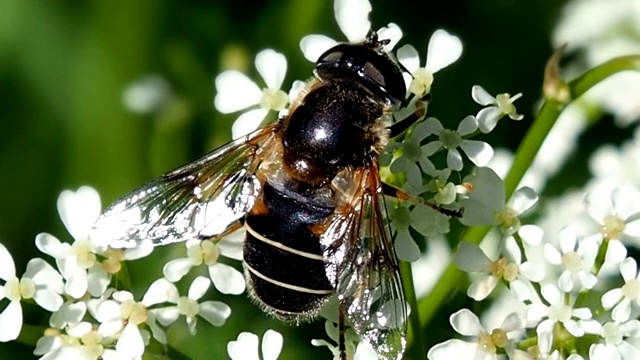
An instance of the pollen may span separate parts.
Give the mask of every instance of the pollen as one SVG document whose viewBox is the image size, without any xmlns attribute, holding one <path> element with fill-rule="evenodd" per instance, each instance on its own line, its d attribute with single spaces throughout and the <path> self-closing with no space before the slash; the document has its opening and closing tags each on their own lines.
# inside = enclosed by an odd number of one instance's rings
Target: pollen
<svg viewBox="0 0 640 360">
<path fill-rule="evenodd" d="M 640 280 L 633 278 L 635 279 L 631 279 L 625 283 L 626 284 L 622 286 L 622 292 L 625 298 L 629 299 L 630 300 L 635 300 L 639 298 L 640 296 Z"/>
<path fill-rule="evenodd" d="M 510 262 L 505 258 L 500 258 L 492 263 L 491 266 L 490 271 L 493 276 L 497 278 L 502 278 L 508 281 L 512 281 L 516 279 L 518 275 L 518 267 L 516 263 Z"/>
</svg>

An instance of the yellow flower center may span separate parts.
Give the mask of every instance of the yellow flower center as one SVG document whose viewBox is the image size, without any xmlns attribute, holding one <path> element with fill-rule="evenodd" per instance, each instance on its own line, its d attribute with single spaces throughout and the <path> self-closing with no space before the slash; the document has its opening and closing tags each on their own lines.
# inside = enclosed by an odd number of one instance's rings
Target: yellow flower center
<svg viewBox="0 0 640 360">
<path fill-rule="evenodd" d="M 496 220 L 501 227 L 502 233 L 512 233 L 520 228 L 520 221 L 517 214 L 515 210 L 510 207 L 505 207 L 505 208 L 497 212 L 494 216 Z"/>
<path fill-rule="evenodd" d="M 493 276 L 497 278 L 502 278 L 505 280 L 510 282 L 516 279 L 518 275 L 518 266 L 514 263 L 509 261 L 505 258 L 500 258 L 492 263 L 490 271 Z"/>
<path fill-rule="evenodd" d="M 622 292 L 625 298 L 629 299 L 630 300 L 635 300 L 639 298 L 640 296 L 640 282 L 639 280 L 634 278 L 635 279 L 631 279 L 625 283 L 626 284 L 622 286 Z"/>
<path fill-rule="evenodd" d="M 140 302 L 136 302 L 132 300 L 127 300 L 121 304 L 120 309 L 121 313 L 121 317 L 123 320 L 127 320 L 135 325 L 139 325 L 147 321 L 148 315 L 146 306 Z"/>
<path fill-rule="evenodd" d="M 285 108 L 288 102 L 288 95 L 283 91 L 279 89 L 264 89 L 260 101 L 260 105 L 263 109 L 279 111 Z"/>
<path fill-rule="evenodd" d="M 562 257 L 562 263 L 565 269 L 574 272 L 580 271 L 582 268 L 582 260 L 580 256 L 574 251 L 572 251 L 565 253 Z"/>
<path fill-rule="evenodd" d="M 89 269 L 94 265 L 96 261 L 96 257 L 94 253 L 93 254 L 94 249 L 93 244 L 88 240 L 76 240 L 72 245 L 72 249 L 73 253 L 77 256 L 77 261 L 79 266 L 84 269 Z"/>
<path fill-rule="evenodd" d="M 195 317 L 198 313 L 199 309 L 198 304 L 195 300 L 190 299 L 185 296 L 183 296 L 178 299 L 177 306 L 180 314 L 191 318 Z"/>
<path fill-rule="evenodd" d="M 409 86 L 409 92 L 410 92 L 420 97 L 428 93 L 433 82 L 433 75 L 430 71 L 425 68 L 420 68 L 412 73 L 413 78 Z"/>
<path fill-rule="evenodd" d="M 15 278 L 7 280 L 4 286 L 4 296 L 11 301 L 19 301 L 22 299 L 29 299 L 33 297 L 35 293 L 36 289 L 35 284 L 33 280 L 27 277 L 21 279 Z"/>
<path fill-rule="evenodd" d="M 601 232 L 605 238 L 610 240 L 614 239 L 618 239 L 625 228 L 625 222 L 621 218 L 616 215 L 609 215 L 604 218 L 603 223 L 601 228 Z"/>
</svg>

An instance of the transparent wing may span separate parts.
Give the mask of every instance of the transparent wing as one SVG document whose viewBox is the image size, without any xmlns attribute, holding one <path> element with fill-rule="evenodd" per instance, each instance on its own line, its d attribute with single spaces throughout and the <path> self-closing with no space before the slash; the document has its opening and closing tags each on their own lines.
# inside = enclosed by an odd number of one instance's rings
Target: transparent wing
<svg viewBox="0 0 640 360">
<path fill-rule="evenodd" d="M 146 245 L 161 245 L 190 239 L 196 237 L 210 237 L 224 233 L 228 230 L 251 209 L 261 188 L 260 182 L 254 174 L 261 160 L 267 155 L 279 124 L 275 123 L 246 136 L 233 141 L 192 162 L 162 176 L 134 190 L 111 205 L 98 219 L 94 225 L 91 234 L 92 240 L 100 245 L 122 248 L 128 248 Z"/>
<path fill-rule="evenodd" d="M 325 257 L 325 266 L 329 278 L 334 284 L 343 311 L 360 337 L 371 345 L 381 357 L 391 359 L 401 359 L 405 347 L 406 323 L 406 305 L 397 260 L 389 232 L 383 195 L 381 192 L 377 166 L 374 162 L 369 168 L 337 180 L 343 182 L 336 187 L 344 196 L 346 200 L 337 209 L 328 228 L 321 237 L 321 243 Z"/>
</svg>

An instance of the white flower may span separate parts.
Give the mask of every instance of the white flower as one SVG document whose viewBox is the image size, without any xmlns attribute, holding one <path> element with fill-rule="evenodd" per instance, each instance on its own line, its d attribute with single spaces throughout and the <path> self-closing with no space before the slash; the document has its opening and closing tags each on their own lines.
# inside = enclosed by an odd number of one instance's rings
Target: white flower
<svg viewBox="0 0 640 360">
<path fill-rule="evenodd" d="M 460 200 L 460 205 L 466 208 L 460 222 L 467 226 L 494 225 L 499 225 L 503 234 L 512 234 L 520 229 L 520 221 L 519 216 L 529 210 L 537 201 L 538 197 L 534 190 L 528 187 L 523 187 L 515 191 L 509 203 L 505 205 L 506 199 L 503 181 L 489 168 L 477 168 L 474 174 L 467 176 L 464 180 L 465 183 L 471 183 L 473 188 L 467 199 Z"/>
<path fill-rule="evenodd" d="M 602 305 L 606 310 L 613 308 L 612 317 L 614 321 L 622 322 L 628 320 L 631 313 L 632 304 L 640 305 L 640 273 L 638 273 L 637 264 L 633 258 L 627 258 L 619 264 L 619 269 L 625 283 L 622 287 L 613 289 L 606 292 L 601 299 Z"/>
<path fill-rule="evenodd" d="M 512 313 L 507 316 L 500 327 L 496 328 L 489 332 L 481 324 L 477 316 L 467 309 L 463 309 L 451 315 L 450 320 L 451 325 L 459 334 L 469 337 L 473 337 L 473 341 L 466 341 L 455 339 L 444 342 L 436 345 L 430 349 L 427 355 L 429 360 L 452 360 L 475 359 L 494 360 L 498 359 L 498 349 L 505 349 L 511 341 L 508 336 L 509 333 L 524 329 L 525 321 L 516 313 Z"/>
<path fill-rule="evenodd" d="M 110 349 L 105 349 L 105 340 L 93 327 L 89 322 L 82 322 L 73 326 L 69 326 L 64 333 L 50 334 L 44 336 L 39 339 L 34 350 L 34 355 L 42 355 L 41 359 L 71 359 L 96 360 L 101 357 L 106 360 L 111 353 L 115 353 L 115 351 Z"/>
<path fill-rule="evenodd" d="M 620 241 L 639 244 L 640 242 L 640 193 L 629 187 L 619 187 L 612 192 L 608 198 L 597 198 L 597 193 L 590 193 L 585 196 L 586 209 L 592 219 L 596 221 L 600 226 L 600 233 L 608 242 L 606 260 L 615 263 L 619 263 L 626 255 L 626 249 Z"/>
<path fill-rule="evenodd" d="M 258 336 L 252 333 L 243 332 L 238 335 L 237 340 L 229 342 L 227 346 L 227 350 L 229 355 L 232 360 L 260 360 L 258 349 L 259 340 Z M 281 351 L 283 342 L 283 338 L 281 334 L 273 330 L 267 330 L 263 337 L 261 349 L 262 360 L 273 360 L 277 359 Z"/>
<path fill-rule="evenodd" d="M 414 94 L 419 98 L 429 93 L 433 82 L 433 74 L 455 62 L 460 56 L 462 52 L 462 43 L 458 37 L 451 35 L 444 30 L 439 29 L 434 32 L 429 41 L 427 50 L 426 61 L 424 67 L 420 67 L 420 60 L 418 52 L 412 45 L 405 45 L 398 49 L 397 54 L 398 60 L 411 74 L 403 74 L 407 86 L 408 92 Z"/>
<path fill-rule="evenodd" d="M 524 116 L 517 113 L 513 102 L 521 97 L 522 93 L 511 96 L 507 93 L 499 94 L 495 97 L 491 96 L 485 89 L 478 85 L 474 85 L 472 88 L 472 97 L 475 102 L 486 107 L 480 110 L 476 116 L 478 120 L 480 132 L 488 133 L 495 128 L 498 121 L 502 116 L 507 115 L 513 120 L 521 120 Z"/>
<path fill-rule="evenodd" d="M 529 281 L 539 282 L 544 276 L 544 270 L 541 264 L 529 261 L 521 263 L 521 255 L 520 250 L 513 237 L 508 237 L 505 241 L 505 255 L 495 260 L 491 260 L 477 245 L 466 242 L 460 242 L 458 250 L 454 258 L 454 263 L 462 270 L 468 272 L 480 272 L 482 275 L 475 279 L 469 287 L 467 291 L 467 295 L 477 301 L 485 299 L 493 290 L 501 279 L 507 281 L 512 292 L 520 300 L 525 300 L 530 298 L 530 288 Z"/>
<path fill-rule="evenodd" d="M 245 112 L 236 119 L 232 127 L 232 137 L 236 139 L 249 133 L 256 129 L 265 118 L 270 111 L 282 111 L 290 101 L 289 96 L 281 89 L 287 69 L 287 61 L 284 55 L 271 49 L 266 49 L 257 54 L 255 61 L 255 65 L 266 86 L 263 89 L 244 74 L 235 70 L 224 71 L 215 78 L 215 85 L 217 92 L 214 101 L 215 108 L 222 113 L 231 113 L 259 105 L 260 107 Z"/>
<path fill-rule="evenodd" d="M 478 123 L 474 116 L 466 116 L 460 123 L 458 127 L 455 131 L 444 128 L 440 121 L 433 117 L 425 119 L 425 123 L 427 135 L 436 135 L 439 139 L 428 143 L 421 147 L 422 153 L 426 164 L 430 162 L 427 158 L 443 148 L 447 148 L 447 167 L 452 170 L 457 171 L 462 170 L 463 166 L 462 157 L 458 149 L 462 149 L 472 162 L 478 166 L 485 166 L 489 161 L 493 154 L 493 150 L 489 144 L 482 141 L 465 139 L 464 137 L 473 133 L 477 130 Z M 433 165 L 425 165 L 422 169 L 433 167 Z"/>
<path fill-rule="evenodd" d="M 334 3 L 334 12 L 336 20 L 341 30 L 350 43 L 362 43 L 365 39 L 371 27 L 371 23 L 368 18 L 372 8 L 369 0 L 336 0 Z M 316 62 L 319 57 L 326 51 L 337 44 L 337 41 L 326 36 L 317 34 L 304 36 L 300 43 L 300 47 L 306 59 L 312 62 Z M 380 40 L 389 40 L 389 44 L 385 45 L 383 49 L 388 52 L 392 50 L 402 36 L 402 32 L 398 26 L 394 23 L 390 23 L 385 27 L 381 28 L 377 33 Z"/>
<path fill-rule="evenodd" d="M 591 273 L 598 251 L 598 246 L 596 242 L 588 239 L 583 239 L 578 242 L 577 235 L 577 229 L 574 224 L 561 229 L 558 238 L 561 252 L 549 243 L 544 243 L 544 255 L 547 261 L 554 265 L 562 265 L 563 271 L 558 280 L 558 287 L 565 292 L 571 292 L 578 284 L 578 288 L 590 289 L 594 287 L 597 281 L 596 276 Z"/>
<path fill-rule="evenodd" d="M 174 306 L 164 307 L 152 310 L 160 324 L 166 326 L 172 323 L 177 319 L 179 315 L 184 315 L 187 323 L 188 328 L 191 334 L 195 336 L 196 330 L 197 316 L 199 316 L 214 326 L 222 326 L 231 313 L 229 306 L 224 303 L 217 301 L 205 301 L 198 304 L 198 300 L 206 293 L 211 283 L 210 279 L 198 275 L 194 280 L 191 285 L 188 292 L 188 296 L 184 296 L 178 297 L 177 290 L 174 285 L 165 280 L 167 286 L 174 288 L 167 300 L 170 303 L 177 304 Z"/>
<path fill-rule="evenodd" d="M 96 190 L 88 186 L 82 186 L 75 192 L 68 190 L 63 191 L 58 198 L 58 212 L 65 226 L 74 239 L 72 244 L 62 243 L 53 235 L 46 233 L 41 233 L 36 236 L 35 242 L 38 249 L 42 252 L 55 258 L 57 266 L 65 280 L 64 290 L 66 294 L 78 299 L 85 295 L 87 291 L 94 296 L 100 296 L 106 289 L 110 281 L 112 273 L 119 269 L 120 261 L 127 259 L 135 259 L 145 256 L 151 252 L 152 247 L 143 247 L 124 251 L 111 249 L 106 250 L 98 247 L 90 240 L 89 233 L 101 210 L 100 196 Z M 95 255 L 102 254 L 106 258 L 102 264 Z M 107 269 L 115 271 L 107 272 Z"/>
<path fill-rule="evenodd" d="M 640 359 L 640 350 L 635 346 L 626 340 L 630 338 L 636 339 L 640 337 L 640 321 L 636 320 L 632 320 L 623 323 L 613 322 L 606 322 L 601 328 L 599 334 L 605 343 L 592 344 L 589 350 L 589 355 L 591 359 L 610 359 L 633 360 Z"/>
<path fill-rule="evenodd" d="M 553 284 L 542 284 L 541 292 L 543 297 L 548 304 L 548 306 L 541 303 L 534 303 L 529 306 L 527 310 L 527 320 L 530 322 L 539 322 L 536 329 L 537 333 L 541 334 L 545 332 L 552 333 L 555 323 L 561 323 L 568 332 L 570 334 L 576 337 L 580 337 L 584 335 L 586 327 L 592 326 L 596 320 L 590 320 L 592 316 L 591 309 L 584 307 L 575 309 L 570 305 L 565 302 L 566 294 L 562 292 Z"/>
<path fill-rule="evenodd" d="M 63 302 L 61 295 L 63 286 L 61 275 L 42 259 L 36 258 L 29 261 L 25 272 L 21 278 L 17 278 L 14 262 L 6 247 L 0 243 L 0 279 L 5 281 L 4 285 L 0 285 L 0 299 L 6 298 L 10 301 L 0 314 L 0 342 L 15 340 L 18 336 L 22 327 L 22 308 L 20 303 L 22 299 L 32 299 L 41 307 L 48 311 L 55 311 L 59 309 Z"/>
<path fill-rule="evenodd" d="M 194 266 L 198 266 L 204 263 L 208 268 L 210 277 L 214 285 L 221 293 L 238 295 L 244 292 L 246 286 L 244 277 L 239 271 L 228 265 L 218 262 L 218 258 L 221 254 L 240 261 L 242 254 L 226 250 L 234 247 L 226 246 L 221 245 L 233 240 L 226 237 L 216 244 L 208 240 L 203 241 L 195 239 L 188 240 L 186 243 L 188 257 L 175 259 L 170 261 L 164 266 L 163 271 L 165 278 L 172 282 L 178 281 Z"/>
<path fill-rule="evenodd" d="M 128 86 L 122 94 L 122 100 L 126 108 L 135 113 L 144 114 L 149 114 L 161 110 L 167 103 L 171 96 L 171 88 L 166 79 L 159 75 L 149 75 L 137 80 Z"/>
<path fill-rule="evenodd" d="M 104 337 L 117 337 L 115 348 L 118 356 L 124 355 L 128 358 L 136 358 L 142 356 L 149 335 L 138 327 L 147 324 L 154 332 L 154 337 L 157 330 L 155 322 L 155 317 L 151 316 L 148 307 L 152 305 L 165 302 L 174 296 L 173 285 L 163 279 L 159 279 L 151 285 L 140 302 L 135 301 L 133 295 L 126 291 L 116 291 L 111 295 L 112 299 L 102 301 L 97 308 L 96 318 L 100 323 L 97 332 Z M 161 343 L 163 339 L 161 335 L 160 339 Z"/>
</svg>

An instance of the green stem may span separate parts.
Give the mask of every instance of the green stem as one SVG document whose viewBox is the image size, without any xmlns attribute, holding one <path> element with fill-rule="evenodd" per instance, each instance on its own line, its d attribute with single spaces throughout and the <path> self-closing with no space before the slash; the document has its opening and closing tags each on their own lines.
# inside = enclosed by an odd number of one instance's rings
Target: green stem
<svg viewBox="0 0 640 360">
<path fill-rule="evenodd" d="M 424 358 L 426 351 L 421 334 L 420 327 L 420 321 L 418 304 L 414 286 L 411 266 L 411 262 L 401 261 L 400 266 L 403 283 L 404 287 L 405 295 L 411 309 L 408 328 L 407 341 L 409 350 L 406 352 L 412 354 L 411 358 L 418 359 Z"/>
<path fill-rule="evenodd" d="M 538 115 L 532 124 L 516 152 L 512 166 L 505 180 L 505 190 L 507 199 L 512 195 L 525 173 L 529 168 L 538 152 L 544 140 L 566 105 L 555 100 L 546 100 L 542 106 Z M 587 72 L 568 84 L 572 100 L 576 99 L 592 87 L 606 78 L 616 73 L 627 70 L 640 71 L 640 54 L 613 59 Z M 430 294 L 419 302 L 420 319 L 422 327 L 426 328 L 436 311 L 455 287 L 462 282 L 464 274 L 452 263 L 444 272 Z M 473 227 L 462 233 L 461 239 L 477 245 L 486 235 L 491 227 Z"/>
</svg>

